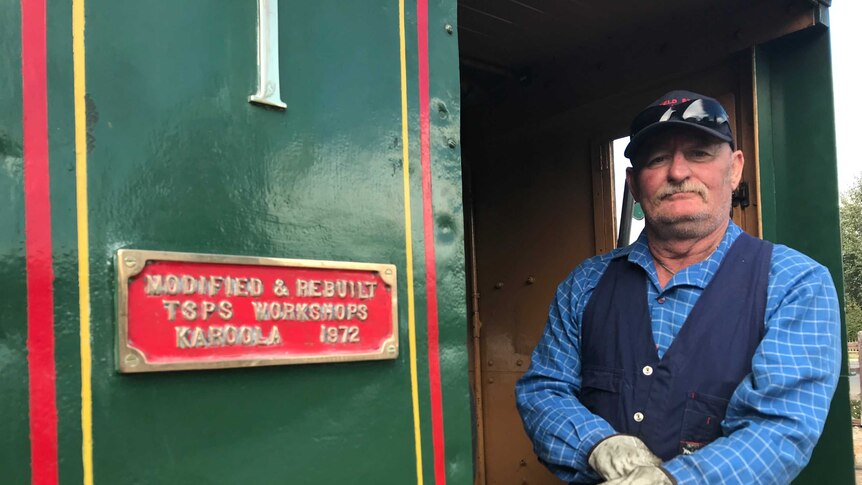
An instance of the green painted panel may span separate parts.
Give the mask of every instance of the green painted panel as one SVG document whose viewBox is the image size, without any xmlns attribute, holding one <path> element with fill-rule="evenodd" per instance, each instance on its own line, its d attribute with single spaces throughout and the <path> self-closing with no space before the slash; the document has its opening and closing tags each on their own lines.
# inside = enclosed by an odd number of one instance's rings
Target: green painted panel
<svg viewBox="0 0 862 485">
<path fill-rule="evenodd" d="M 801 250 L 829 268 L 839 293 L 843 295 L 843 284 L 840 245 L 834 118 L 829 36 L 827 30 L 812 29 L 759 48 L 757 52 L 757 88 L 759 111 L 761 190 L 763 197 L 763 231 L 766 238 Z M 824 432 L 808 466 L 794 483 L 801 484 L 854 484 L 854 468 L 850 422 L 847 365 L 844 361 L 839 382 Z"/>
<path fill-rule="evenodd" d="M 71 2 L 48 4 L 47 15 L 49 148 L 52 218 L 52 240 L 54 260 L 55 352 L 57 405 L 58 419 L 59 483 L 81 483 L 83 471 L 82 460 L 80 346 L 79 331 L 77 230 L 75 170 L 72 39 Z"/>
<path fill-rule="evenodd" d="M 450 34 L 446 26 L 457 26 L 457 2 L 430 2 L 429 21 L 429 46 L 431 149 L 433 180 L 440 334 L 440 348 L 443 400 L 447 483 L 473 484 L 473 471 L 472 426 L 470 408 L 471 399 L 468 378 L 468 322 L 466 311 L 464 224 L 461 175 L 459 58 L 457 48 L 457 28 Z"/>
<path fill-rule="evenodd" d="M 407 326 L 397 3 L 280 2 L 282 98 L 290 105 L 285 113 L 247 104 L 256 83 L 255 5 L 203 1 L 120 4 L 96 0 L 87 3 L 87 82 L 95 479 L 100 483 L 413 483 L 416 477 Z M 391 262 L 399 266 L 401 356 L 393 361 L 121 376 L 114 370 L 116 319 L 113 253 L 121 247 L 351 261 Z M 457 39 L 443 28 L 444 23 L 455 25 L 455 1 L 430 5 L 432 153 L 441 353 L 448 482 L 470 484 L 473 474 L 468 391 L 459 131 L 460 127 Z M 51 4 L 48 10 L 49 125 L 52 190 L 60 478 L 63 483 L 82 482 L 79 324 L 76 228 L 74 119 L 70 4 Z M 0 32 L 0 95 L 4 108 L 0 115 L 0 191 L 9 201 L 0 208 L 5 230 L 0 237 L 0 267 L 4 289 L 0 352 L 4 416 L 1 462 L 5 483 L 29 483 L 21 135 L 19 10 L 5 5 L 0 11 L 4 24 L 17 27 Z M 425 483 L 434 483 L 426 335 L 417 93 L 416 11 L 408 4 L 407 35 L 411 176 L 421 428 Z"/>
<path fill-rule="evenodd" d="M 28 415 L 27 321 L 26 300 L 23 171 L 23 157 L 21 83 L 21 15 L 19 2 L 2 2 L 0 8 L 0 49 L 0 142 L 0 219 L 2 226 L 0 233 L 0 300 L 0 376 L 0 416 L 4 417 L 0 424 L 0 462 L 4 483 L 23 484 L 30 482 L 29 426 Z"/>
<path fill-rule="evenodd" d="M 255 2 L 128 2 L 87 1 L 87 78 L 89 133 L 89 178 L 95 470 L 96 483 L 413 483 L 416 479 L 408 355 L 397 2 L 279 2 L 282 96 L 289 108 L 282 112 L 250 105 L 246 99 L 256 85 Z M 120 247 L 283 257 L 396 263 L 399 273 L 401 356 L 392 361 L 119 376 L 115 370 L 114 252 Z M 432 96 L 449 105 L 451 117 L 434 121 L 433 150 L 442 353 L 450 483 L 472 482 L 464 304 L 463 239 L 460 193 L 460 158 L 440 132 L 459 133 L 457 45 L 439 26 L 431 35 L 431 44 L 447 53 L 432 62 Z M 408 10 L 408 78 L 410 83 L 411 175 L 417 283 L 424 280 L 416 97 L 415 12 Z M 425 481 L 434 483 L 426 357 L 423 285 L 415 285 Z M 71 344 L 78 313 L 58 305 L 58 341 L 69 338 L 57 360 L 66 373 L 59 386 L 65 397 L 75 390 L 77 348 Z M 79 460 L 78 423 L 71 418 L 62 421 L 61 440 L 70 460 Z M 57 212 L 58 250 L 74 248 L 74 230 Z M 54 203 L 71 203 L 74 186 L 70 175 L 55 186 Z M 433 18 L 454 17 L 455 3 L 432 6 Z M 58 127 L 72 107 L 58 94 Z M 68 281 L 59 281 L 66 301 L 76 297 Z M 74 484 L 77 464 L 63 469 Z"/>
<path fill-rule="evenodd" d="M 94 398 L 97 480 L 107 483 L 322 483 L 357 482 L 406 483 L 412 476 L 411 416 L 405 354 L 396 362 L 128 376 L 113 373 L 114 340 L 111 255 L 120 246 L 302 258 L 394 262 L 403 267 L 401 212 L 396 204 L 400 191 L 397 157 L 398 110 L 397 59 L 392 15 L 354 24 L 365 12 L 305 7 L 296 2 L 282 5 L 282 95 L 291 108 L 285 113 L 263 110 L 244 102 L 254 83 L 254 4 L 156 4 L 119 8 L 117 4 L 90 2 L 88 15 L 89 92 L 100 121 L 94 127 L 95 146 L 90 161 L 95 353 Z M 371 51 L 388 46 L 392 54 L 388 59 Z M 361 34 L 377 38 L 356 42 Z"/>
</svg>

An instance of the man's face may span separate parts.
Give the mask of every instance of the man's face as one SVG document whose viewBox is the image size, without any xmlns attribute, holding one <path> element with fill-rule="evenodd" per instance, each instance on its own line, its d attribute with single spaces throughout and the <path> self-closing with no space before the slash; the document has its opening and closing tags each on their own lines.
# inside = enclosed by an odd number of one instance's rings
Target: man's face
<svg viewBox="0 0 862 485">
<path fill-rule="evenodd" d="M 638 151 L 633 164 L 634 168 L 627 169 L 627 179 L 635 200 L 641 203 L 645 215 L 647 227 L 658 237 L 664 239 L 696 239 L 706 236 L 727 223 L 731 205 L 732 192 L 740 181 L 744 159 L 741 151 L 733 151 L 729 144 L 699 131 L 683 127 L 675 127 L 659 133 Z"/>
</svg>

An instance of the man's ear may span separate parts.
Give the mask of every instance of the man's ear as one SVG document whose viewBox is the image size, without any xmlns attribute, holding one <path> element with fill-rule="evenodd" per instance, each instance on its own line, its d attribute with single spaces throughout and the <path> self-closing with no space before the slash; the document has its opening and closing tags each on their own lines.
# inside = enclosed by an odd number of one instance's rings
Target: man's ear
<svg viewBox="0 0 862 485">
<path fill-rule="evenodd" d="M 741 180 L 743 171 L 744 163 L 744 156 L 742 150 L 735 150 L 732 155 L 731 165 L 732 175 L 732 186 L 734 190 L 737 188 Z"/>
<path fill-rule="evenodd" d="M 626 167 L 626 177 L 627 185 L 633 196 L 634 202 L 640 202 L 640 196 L 636 179 L 636 173 L 633 167 Z"/>
</svg>

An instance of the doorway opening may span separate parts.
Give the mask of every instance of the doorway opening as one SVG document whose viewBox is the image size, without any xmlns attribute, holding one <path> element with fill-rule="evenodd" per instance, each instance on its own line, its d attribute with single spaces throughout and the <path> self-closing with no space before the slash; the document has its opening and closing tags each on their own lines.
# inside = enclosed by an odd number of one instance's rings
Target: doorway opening
<svg viewBox="0 0 862 485">
<path fill-rule="evenodd" d="M 627 164 L 621 154 L 630 119 L 642 108 L 670 89 L 689 89 L 718 98 L 729 110 L 739 147 L 745 152 L 750 202 L 734 209 L 734 219 L 752 234 L 759 234 L 759 211 L 756 202 L 751 51 L 716 41 L 725 34 L 719 27 L 750 7 L 741 0 L 673 0 L 659 4 L 629 0 L 608 3 L 595 0 L 552 2 L 533 0 L 460 0 L 458 9 L 462 112 L 462 148 L 468 283 L 470 376 L 474 399 L 476 484 L 562 484 L 540 464 L 524 431 L 514 403 L 514 384 L 530 365 L 530 356 L 544 329 L 548 306 L 560 281 L 585 258 L 612 250 L 630 212 L 624 214 L 622 189 L 616 188 L 615 177 Z M 681 17 L 710 27 L 688 31 Z M 628 242 L 640 232 L 633 223 Z M 680 25 L 679 29 L 664 30 L 665 25 Z"/>
</svg>

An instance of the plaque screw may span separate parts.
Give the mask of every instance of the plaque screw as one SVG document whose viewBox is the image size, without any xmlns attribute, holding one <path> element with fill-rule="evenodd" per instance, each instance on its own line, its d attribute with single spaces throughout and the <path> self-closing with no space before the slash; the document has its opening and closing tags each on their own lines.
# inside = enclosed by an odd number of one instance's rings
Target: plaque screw
<svg viewBox="0 0 862 485">
<path fill-rule="evenodd" d="M 396 351 L 397 350 L 395 346 L 393 345 L 389 345 L 387 348 L 387 352 L 391 354 L 394 354 Z"/>
<path fill-rule="evenodd" d="M 497 282 L 494 286 L 495 289 L 502 289 L 504 285 L 504 283 L 502 282 Z"/>
<path fill-rule="evenodd" d="M 392 274 L 392 270 L 390 269 L 386 269 L 385 272 L 386 275 L 390 275 Z"/>
<path fill-rule="evenodd" d="M 535 278 L 534 276 L 530 276 L 526 279 L 526 283 L 530 285 L 534 284 L 535 282 Z"/>
<path fill-rule="evenodd" d="M 444 28 L 447 33 L 447 34 L 452 35 L 454 31 L 454 27 L 450 24 L 446 24 Z"/>
<path fill-rule="evenodd" d="M 136 266 L 137 262 L 135 258 L 131 257 L 125 257 L 124 259 L 124 263 L 126 267 L 132 268 Z"/>
<path fill-rule="evenodd" d="M 139 364 L 139 360 L 138 357 L 133 354 L 127 354 L 124 360 L 127 365 L 131 367 L 135 367 Z"/>
<path fill-rule="evenodd" d="M 447 142 L 449 147 L 453 149 L 457 147 L 457 143 L 454 139 L 450 138 L 449 138 Z"/>
</svg>

